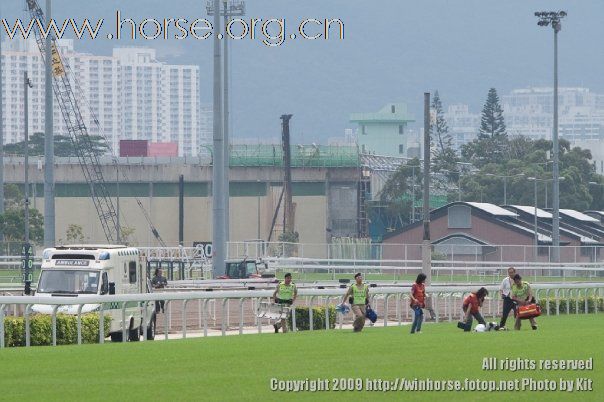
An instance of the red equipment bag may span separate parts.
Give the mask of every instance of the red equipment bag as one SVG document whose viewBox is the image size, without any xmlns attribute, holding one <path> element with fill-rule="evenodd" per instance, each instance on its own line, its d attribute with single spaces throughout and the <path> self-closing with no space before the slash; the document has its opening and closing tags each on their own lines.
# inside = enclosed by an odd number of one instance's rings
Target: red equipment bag
<svg viewBox="0 0 604 402">
<path fill-rule="evenodd" d="M 539 305 L 534 303 L 533 304 L 529 304 L 524 306 L 519 306 L 517 309 L 517 318 L 523 319 L 527 319 L 537 317 L 541 315 L 541 309 Z"/>
</svg>

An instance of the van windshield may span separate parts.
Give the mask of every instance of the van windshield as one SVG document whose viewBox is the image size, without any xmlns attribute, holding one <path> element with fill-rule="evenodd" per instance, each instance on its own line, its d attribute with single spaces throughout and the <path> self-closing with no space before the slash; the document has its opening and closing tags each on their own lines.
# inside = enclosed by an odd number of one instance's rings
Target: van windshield
<svg viewBox="0 0 604 402">
<path fill-rule="evenodd" d="M 97 294 L 98 291 L 100 271 L 78 270 L 42 270 L 37 288 L 37 293 L 54 293 L 77 294 Z"/>
<path fill-rule="evenodd" d="M 248 277 L 256 272 L 256 265 L 255 261 L 243 261 L 237 262 L 227 263 L 227 275 L 232 279 L 237 279 L 250 278 Z"/>
</svg>

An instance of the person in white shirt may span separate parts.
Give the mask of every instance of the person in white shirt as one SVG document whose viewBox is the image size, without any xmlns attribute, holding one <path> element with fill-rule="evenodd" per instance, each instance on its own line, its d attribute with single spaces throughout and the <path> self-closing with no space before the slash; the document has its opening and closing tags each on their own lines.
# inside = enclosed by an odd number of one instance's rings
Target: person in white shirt
<svg viewBox="0 0 604 402">
<path fill-rule="evenodd" d="M 513 278 L 516 273 L 515 267 L 509 267 L 508 270 L 508 276 L 501 281 L 500 290 L 501 296 L 503 300 L 503 310 L 501 319 L 499 325 L 500 329 L 504 329 L 508 315 L 513 309 L 516 314 L 516 303 L 512 299 L 510 293 L 512 284 L 514 283 Z"/>
</svg>

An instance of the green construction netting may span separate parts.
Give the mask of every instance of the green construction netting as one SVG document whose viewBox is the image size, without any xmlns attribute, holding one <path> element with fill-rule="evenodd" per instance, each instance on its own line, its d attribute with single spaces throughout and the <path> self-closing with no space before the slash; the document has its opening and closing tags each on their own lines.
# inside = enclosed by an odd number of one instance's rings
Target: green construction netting
<svg viewBox="0 0 604 402">
<path fill-rule="evenodd" d="M 291 147 L 291 163 L 292 167 L 359 167 L 360 161 L 357 146 L 295 145 Z M 280 145 L 235 145 L 231 147 L 230 158 L 230 166 L 283 166 L 283 157 Z"/>
</svg>

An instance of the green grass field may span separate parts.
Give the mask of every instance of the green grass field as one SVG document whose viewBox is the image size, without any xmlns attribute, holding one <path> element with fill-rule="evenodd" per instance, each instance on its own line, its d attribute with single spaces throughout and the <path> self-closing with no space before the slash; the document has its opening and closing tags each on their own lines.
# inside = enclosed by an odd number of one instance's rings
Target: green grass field
<svg viewBox="0 0 604 402">
<path fill-rule="evenodd" d="M 582 401 L 601 400 L 604 389 L 604 350 L 602 335 L 604 314 L 539 318 L 539 331 L 532 331 L 526 324 L 522 331 L 482 333 L 462 333 L 453 323 L 425 324 L 421 334 L 409 335 L 409 327 L 368 327 L 361 333 L 354 333 L 350 330 L 232 336 L 138 343 L 5 349 L 0 351 L 0 400 L 141 400 L 197 401 L 236 400 L 260 401 L 293 399 L 312 400 L 447 400 L 451 401 L 496 400 L 571 400 Z M 332 379 L 353 378 L 391 380 L 402 377 L 439 380 L 462 380 L 466 378 L 485 380 L 511 380 L 525 378 L 560 380 L 587 378 L 593 381 L 593 392 L 391 392 L 343 391 L 287 393 L 270 391 L 271 378 L 283 380 L 328 379 L 332 388 Z M 534 359 L 538 364 L 541 359 L 593 359 L 593 371 L 560 371 L 528 370 L 512 372 L 503 370 L 485 371 L 482 367 L 484 357 Z"/>
</svg>

